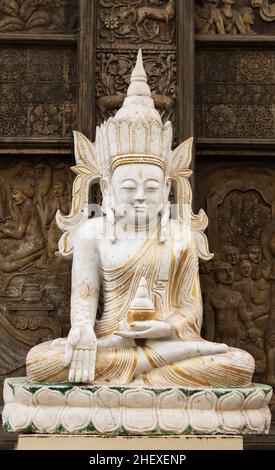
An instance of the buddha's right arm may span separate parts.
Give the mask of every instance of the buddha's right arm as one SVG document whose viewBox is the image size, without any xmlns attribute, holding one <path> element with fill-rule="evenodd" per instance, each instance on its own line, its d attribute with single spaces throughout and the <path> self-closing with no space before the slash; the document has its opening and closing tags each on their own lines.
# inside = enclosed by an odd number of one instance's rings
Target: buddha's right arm
<svg viewBox="0 0 275 470">
<path fill-rule="evenodd" d="M 72 283 L 71 306 L 71 325 L 94 327 L 97 312 L 100 284 L 100 267 L 98 250 L 95 241 L 86 237 L 78 236 L 74 242 L 74 248 L 72 272 Z"/>
</svg>

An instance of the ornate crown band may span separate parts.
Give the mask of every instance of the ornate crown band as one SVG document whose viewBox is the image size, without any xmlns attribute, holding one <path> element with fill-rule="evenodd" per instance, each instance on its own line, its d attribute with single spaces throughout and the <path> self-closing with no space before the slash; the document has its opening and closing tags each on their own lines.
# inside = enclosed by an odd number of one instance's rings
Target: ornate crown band
<svg viewBox="0 0 275 470">
<path fill-rule="evenodd" d="M 153 156 L 154 155 L 134 154 L 124 154 L 126 155 L 121 155 L 113 159 L 111 166 L 111 175 L 114 173 L 115 169 L 122 165 L 129 164 L 142 164 L 142 163 L 155 165 L 159 167 L 163 170 L 164 173 L 166 173 L 166 166 L 164 161 L 159 157 Z"/>
</svg>

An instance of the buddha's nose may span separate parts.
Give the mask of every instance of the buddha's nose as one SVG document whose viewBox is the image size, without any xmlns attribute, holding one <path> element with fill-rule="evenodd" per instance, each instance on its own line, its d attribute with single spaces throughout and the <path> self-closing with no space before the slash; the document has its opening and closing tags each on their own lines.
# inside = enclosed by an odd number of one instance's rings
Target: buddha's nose
<svg viewBox="0 0 275 470">
<path fill-rule="evenodd" d="M 145 198 L 145 196 L 143 187 L 139 187 L 138 189 L 135 197 L 136 201 L 141 202 L 143 202 Z"/>
</svg>

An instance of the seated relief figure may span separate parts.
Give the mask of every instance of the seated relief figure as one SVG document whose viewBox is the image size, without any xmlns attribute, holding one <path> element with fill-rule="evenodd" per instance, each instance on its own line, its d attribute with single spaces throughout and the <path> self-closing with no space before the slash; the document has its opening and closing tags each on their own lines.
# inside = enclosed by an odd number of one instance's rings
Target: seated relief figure
<svg viewBox="0 0 275 470">
<path fill-rule="evenodd" d="M 138 58 L 124 104 L 115 116 L 97 128 L 96 143 L 92 144 L 81 133 L 75 133 L 75 142 L 77 165 L 74 169 L 78 176 L 74 182 L 72 212 L 68 217 L 57 214 L 58 225 L 65 232 L 59 244 L 60 255 L 73 255 L 71 309 L 71 329 L 67 338 L 44 343 L 33 348 L 27 356 L 27 375 L 30 380 L 56 384 L 64 382 L 83 383 L 144 384 L 154 386 L 216 386 L 221 387 L 250 386 L 254 368 L 254 360 L 248 352 L 203 340 L 200 335 L 203 311 L 198 269 L 199 259 L 207 260 L 212 258 L 204 232 L 208 219 L 202 210 L 197 216 L 191 212 L 192 192 L 187 178 L 192 174 L 189 168 L 192 155 L 192 139 L 187 140 L 174 151 L 171 150 L 172 136 L 171 123 L 162 124 L 160 116 L 154 106 L 139 50 Z M 99 181 L 103 195 L 103 216 L 88 219 L 88 203 L 90 186 Z M 177 199 L 176 213 L 170 215 L 169 194 L 172 181 Z M 98 315 L 99 293 L 102 292 L 102 313 Z"/>
</svg>

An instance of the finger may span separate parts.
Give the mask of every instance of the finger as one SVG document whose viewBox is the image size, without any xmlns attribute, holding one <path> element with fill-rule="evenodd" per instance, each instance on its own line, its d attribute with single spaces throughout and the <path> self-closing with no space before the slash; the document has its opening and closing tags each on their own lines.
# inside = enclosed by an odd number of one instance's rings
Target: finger
<svg viewBox="0 0 275 470">
<path fill-rule="evenodd" d="M 82 379 L 83 383 L 88 383 L 89 381 L 89 370 L 90 356 L 90 352 L 89 350 L 85 350 L 83 356 L 83 370 Z"/>
<path fill-rule="evenodd" d="M 96 356 L 96 351 L 90 351 L 90 355 L 89 370 L 89 383 L 93 383 L 95 378 L 95 374 Z"/>
<path fill-rule="evenodd" d="M 80 350 L 78 352 L 76 368 L 76 373 L 75 377 L 76 383 L 80 383 L 82 380 L 83 362 L 83 355 L 84 351 Z"/>
<path fill-rule="evenodd" d="M 69 373 L 69 381 L 71 382 L 75 382 L 76 367 L 78 351 L 76 349 L 73 353 L 71 364 L 71 365 Z"/>
<path fill-rule="evenodd" d="M 71 362 L 73 353 L 73 348 L 67 343 L 66 349 L 65 350 L 63 364 L 62 364 L 65 368 L 69 366 Z"/>
<path fill-rule="evenodd" d="M 121 332 L 115 333 L 115 334 L 122 337 L 127 338 L 135 338 L 137 334 L 137 333 L 133 331 L 134 332 L 123 331 L 119 331 Z"/>
<path fill-rule="evenodd" d="M 144 323 L 145 322 L 137 322 L 130 324 L 131 330 L 138 331 L 146 331 L 150 329 L 150 327 L 149 325 Z"/>
<path fill-rule="evenodd" d="M 127 320 L 121 320 L 123 321 L 119 322 L 119 326 L 121 331 L 129 331 L 130 327 L 130 326 Z"/>
</svg>

